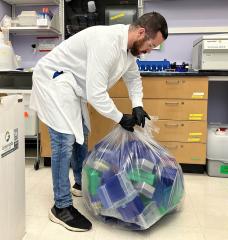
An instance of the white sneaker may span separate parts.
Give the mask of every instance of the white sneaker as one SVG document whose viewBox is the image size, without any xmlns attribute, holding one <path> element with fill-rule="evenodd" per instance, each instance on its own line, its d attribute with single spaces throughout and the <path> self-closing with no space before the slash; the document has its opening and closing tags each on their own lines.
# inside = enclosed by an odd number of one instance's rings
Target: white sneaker
<svg viewBox="0 0 228 240">
<path fill-rule="evenodd" d="M 71 192 L 74 196 L 78 197 L 82 197 L 81 185 L 80 185 L 76 183 L 75 183 L 71 189 Z"/>
</svg>

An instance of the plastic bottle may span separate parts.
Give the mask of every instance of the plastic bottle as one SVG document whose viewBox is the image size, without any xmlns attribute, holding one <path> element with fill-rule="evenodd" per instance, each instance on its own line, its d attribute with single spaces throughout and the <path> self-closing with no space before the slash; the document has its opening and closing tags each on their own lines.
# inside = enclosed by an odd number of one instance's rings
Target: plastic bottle
<svg viewBox="0 0 228 240">
<path fill-rule="evenodd" d="M 12 48 L 11 45 L 6 44 L 4 40 L 4 36 L 2 32 L 0 30 L 0 71 L 7 70 L 15 70 L 17 68 L 17 64 L 16 57 Z"/>
</svg>

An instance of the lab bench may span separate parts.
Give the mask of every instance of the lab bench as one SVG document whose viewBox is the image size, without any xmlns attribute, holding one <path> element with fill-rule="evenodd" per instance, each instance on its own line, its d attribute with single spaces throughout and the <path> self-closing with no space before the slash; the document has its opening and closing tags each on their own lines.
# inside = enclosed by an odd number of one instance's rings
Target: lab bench
<svg viewBox="0 0 228 240">
<path fill-rule="evenodd" d="M 227 117 L 222 114 L 213 114 L 214 110 L 218 112 L 217 100 L 221 97 L 220 92 L 228 91 L 228 71 L 205 71 L 203 72 L 187 72 L 183 73 L 171 72 L 141 72 L 143 84 L 143 102 L 145 110 L 152 116 L 159 116 L 156 124 L 160 129 L 159 133 L 152 133 L 156 140 L 169 149 L 169 150 L 176 158 L 185 172 L 204 172 L 205 168 L 206 160 L 207 124 L 213 122 L 218 122 L 219 117 L 222 122 L 228 122 L 228 111 Z M 90 105 L 89 109 L 91 118 L 91 126 L 92 130 L 89 141 L 89 147 L 90 149 L 110 131 L 114 125 L 114 122 L 98 114 Z M 110 95 L 120 111 L 127 113 L 131 113 L 131 103 L 128 97 L 128 93 L 123 81 L 119 81 L 110 91 Z M 222 94 L 221 101 L 228 102 L 228 94 Z M 216 97 L 215 90 L 215 85 L 219 89 Z M 211 90 L 209 86 L 213 86 Z"/>
<path fill-rule="evenodd" d="M 203 172 L 206 162 L 207 124 L 211 122 L 219 122 L 228 123 L 228 110 L 226 110 L 228 99 L 228 71 L 209 71 L 205 72 L 187 72 L 183 73 L 171 72 L 141 72 L 144 89 L 144 109 L 151 115 L 160 117 L 155 124 L 160 128 L 160 132 L 154 134 L 155 139 L 168 148 L 182 166 L 184 171 L 199 172 Z M 0 72 L 0 93 L 13 89 L 26 90 L 31 89 L 32 85 L 32 73 L 18 72 Z M 90 149 L 112 129 L 114 122 L 100 115 L 89 105 L 91 121 L 92 132 L 89 138 L 89 147 Z M 128 93 L 123 81 L 119 81 L 110 91 L 110 95 L 120 111 L 131 113 L 131 103 L 128 97 Z M 47 129 L 41 122 L 40 137 L 40 156 L 45 158 L 50 157 L 51 154 L 49 138 Z M 218 107 L 218 103 L 223 105 L 223 110 Z"/>
</svg>

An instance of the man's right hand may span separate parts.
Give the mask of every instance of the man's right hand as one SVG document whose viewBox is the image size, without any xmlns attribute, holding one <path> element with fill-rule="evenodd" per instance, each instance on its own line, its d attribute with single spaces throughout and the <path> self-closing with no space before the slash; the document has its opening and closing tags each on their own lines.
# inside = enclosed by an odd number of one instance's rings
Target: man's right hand
<svg viewBox="0 0 228 240">
<path fill-rule="evenodd" d="M 120 122 L 118 123 L 126 130 L 132 132 L 134 131 L 134 128 L 133 127 L 135 126 L 136 122 L 134 117 L 132 116 L 134 115 L 128 114 L 123 114 L 123 116 Z"/>
</svg>

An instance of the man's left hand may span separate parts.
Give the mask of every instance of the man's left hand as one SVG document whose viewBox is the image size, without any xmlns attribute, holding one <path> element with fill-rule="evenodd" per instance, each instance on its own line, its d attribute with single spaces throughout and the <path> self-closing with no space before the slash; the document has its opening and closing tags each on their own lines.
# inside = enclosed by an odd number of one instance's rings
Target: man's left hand
<svg viewBox="0 0 228 240">
<path fill-rule="evenodd" d="M 137 125 L 142 126 L 144 129 L 145 123 L 145 118 L 146 118 L 150 120 L 151 120 L 149 116 L 140 105 L 139 107 L 137 107 L 133 108 L 132 113 L 132 114 L 134 117 Z"/>
</svg>

